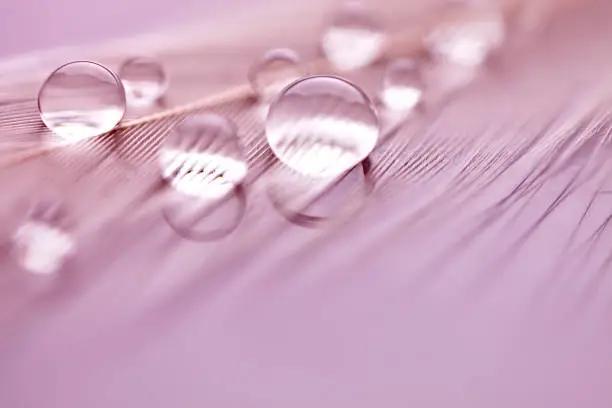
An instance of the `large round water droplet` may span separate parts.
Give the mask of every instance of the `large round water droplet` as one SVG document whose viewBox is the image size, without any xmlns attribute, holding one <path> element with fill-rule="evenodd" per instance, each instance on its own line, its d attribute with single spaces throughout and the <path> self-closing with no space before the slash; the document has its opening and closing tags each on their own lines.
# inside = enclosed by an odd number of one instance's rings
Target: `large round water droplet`
<svg viewBox="0 0 612 408">
<path fill-rule="evenodd" d="M 499 10 L 481 6 L 471 6 L 472 8 L 467 15 L 453 21 L 442 23 L 426 36 L 425 43 L 432 54 L 458 64 L 468 66 L 478 66 L 484 62 L 490 53 L 502 45 L 505 39 L 506 31 L 504 16 Z"/>
<path fill-rule="evenodd" d="M 59 68 L 50 75 L 41 87 L 38 97 L 38 105 L 41 119 L 50 130 L 64 142 L 75 142 L 104 134 L 112 130 L 120 121 L 123 117 L 125 112 L 125 94 L 120 81 L 111 71 L 99 64 L 85 61 L 77 61 L 65 65 Z"/>
<path fill-rule="evenodd" d="M 128 104 L 135 107 L 143 107 L 155 104 L 163 95 L 167 88 L 167 77 L 163 67 L 160 62 L 152 58 L 144 57 L 137 57 L 126 60 L 119 69 L 119 76 L 125 89 Z"/>
<path fill-rule="evenodd" d="M 381 26 L 369 10 L 356 3 L 349 3 L 334 16 L 330 25 L 323 35 L 322 40 L 322 48 L 327 58 L 337 70 L 346 71 L 357 69 L 369 65 L 377 59 L 382 52 L 386 36 Z"/>
<path fill-rule="evenodd" d="M 272 150 L 282 163 L 301 174 L 318 177 L 335 177 L 347 171 L 365 159 L 375 147 L 379 136 L 379 127 L 378 118 L 368 98 L 364 92 L 349 82 L 340 78 L 325 76 L 315 76 L 300 80 L 289 87 L 275 101 L 270 108 L 266 123 L 267 139 Z"/>
<path fill-rule="evenodd" d="M 163 178 L 177 191 L 188 196 L 206 199 L 219 199 L 228 195 L 246 176 L 248 168 L 242 147 L 238 139 L 235 127 L 228 119 L 214 114 L 204 114 L 188 117 L 173 129 L 161 149 L 160 154 L 160 161 Z"/>
<path fill-rule="evenodd" d="M 420 66 L 415 61 L 408 59 L 399 59 L 390 63 L 386 70 L 383 82 L 383 87 L 381 97 L 382 101 L 387 108 L 396 112 L 409 112 L 421 101 L 424 90 L 424 82 L 422 78 Z"/>
<path fill-rule="evenodd" d="M 301 64 L 298 54 L 291 50 L 287 49 L 275 49 L 268 52 L 259 60 L 254 64 L 249 73 L 249 81 L 254 91 L 262 102 L 269 103 L 286 87 L 304 75 L 304 71 Z"/>
</svg>

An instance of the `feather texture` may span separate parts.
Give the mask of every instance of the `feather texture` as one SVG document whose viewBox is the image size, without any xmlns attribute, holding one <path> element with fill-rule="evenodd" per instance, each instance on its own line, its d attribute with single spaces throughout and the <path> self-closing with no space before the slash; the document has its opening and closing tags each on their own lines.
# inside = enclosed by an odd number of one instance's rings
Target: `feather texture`
<svg viewBox="0 0 612 408">
<path fill-rule="evenodd" d="M 22 218 L 28 200 L 55 190 L 66 200 L 75 223 L 80 253 L 68 267 L 68 283 L 42 296 L 22 281 L 6 246 L 1 258 L 0 299 L 0 406 L 40 406 L 52 394 L 58 407 L 147 406 L 353 406 L 568 407 L 609 407 L 609 361 L 609 257 L 605 244 L 609 220 L 610 82 L 606 78 L 612 64 L 608 49 L 612 9 L 604 1 L 560 14 L 545 31 L 526 41 L 516 35 L 467 88 L 439 99 L 397 127 L 390 128 L 370 159 L 369 174 L 375 187 L 361 215 L 332 228 L 302 229 L 287 223 L 269 203 L 266 188 L 276 162 L 265 142 L 262 121 L 244 80 L 250 64 L 268 47 L 291 46 L 323 73 L 330 68 L 317 60 L 316 37 L 326 5 L 304 6 L 302 18 L 283 18 L 276 30 L 258 29 L 272 19 L 263 17 L 221 36 L 155 50 L 171 77 L 170 91 L 165 102 L 172 111 L 142 119 L 132 113 L 118 129 L 92 143 L 40 152 L 36 143 L 44 135 L 33 98 L 43 77 L 36 69 L 22 81 L 7 81 L 12 100 L 0 106 L 1 185 L 12 194 L 1 202 L 4 236 L 8 236 Z M 252 170 L 244 185 L 248 206 L 232 235 L 204 244 L 182 240 L 163 223 L 161 211 L 168 196 L 160 184 L 156 158 L 161 141 L 187 113 L 212 111 L 230 117 L 237 125 Z M 398 36 L 388 55 L 410 50 L 419 30 L 400 30 L 415 10 L 406 2 L 390 2 L 382 9 Z M 349 76 L 372 96 L 378 92 L 384 63 Z M 114 68 L 137 47 L 127 45 L 94 58 Z M 216 219 L 237 214 L 235 202 L 193 226 L 206 230 Z M 126 389 L 134 377 L 165 390 Z M 35 383 L 37 392 L 27 396 L 24 387 Z M 60 65 L 51 56 L 42 65 Z"/>
</svg>

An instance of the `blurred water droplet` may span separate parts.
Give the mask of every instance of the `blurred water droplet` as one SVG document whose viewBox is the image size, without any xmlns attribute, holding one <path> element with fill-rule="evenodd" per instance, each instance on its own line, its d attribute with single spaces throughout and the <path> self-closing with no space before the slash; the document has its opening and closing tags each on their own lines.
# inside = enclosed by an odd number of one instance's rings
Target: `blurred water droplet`
<svg viewBox="0 0 612 408">
<path fill-rule="evenodd" d="M 119 69 L 119 76 L 125 89 L 128 104 L 135 107 L 144 107 L 153 105 L 162 97 L 167 88 L 167 76 L 161 63 L 154 59 L 146 57 L 137 57 L 126 60 Z"/>
<path fill-rule="evenodd" d="M 66 262 L 76 252 L 76 243 L 68 229 L 66 210 L 56 201 L 42 201 L 35 206 L 34 210 L 26 220 L 16 231 L 13 235 L 13 252 L 20 267 L 26 271 L 38 275 L 52 275 L 60 271 Z"/>
<path fill-rule="evenodd" d="M 198 198 L 215 200 L 225 197 L 243 180 L 247 173 L 248 167 L 241 144 L 238 139 L 235 127 L 228 119 L 214 114 L 203 114 L 187 117 L 172 130 L 161 149 L 160 154 L 160 161 L 163 178 L 168 181 L 175 190 L 185 195 Z"/>
<path fill-rule="evenodd" d="M 381 55 L 386 37 L 384 30 L 369 10 L 356 3 L 350 3 L 336 13 L 322 38 L 322 48 L 327 58 L 337 70 L 346 71 L 362 68 L 372 63 Z"/>
<path fill-rule="evenodd" d="M 390 110 L 395 112 L 406 113 L 410 112 L 419 104 L 422 99 L 424 90 L 424 84 L 420 67 L 415 61 L 408 59 L 400 59 L 391 62 L 388 66 L 385 73 L 381 95 L 382 103 Z"/>
<path fill-rule="evenodd" d="M 299 56 L 294 51 L 287 49 L 275 49 L 268 52 L 258 61 L 254 64 L 249 73 L 249 81 L 254 91 L 262 102 L 269 103 L 286 87 L 304 75 Z"/>
<path fill-rule="evenodd" d="M 120 81 L 110 70 L 96 63 L 84 61 L 77 61 L 65 65 L 59 68 L 50 75 L 41 87 L 38 97 L 38 106 L 42 121 L 63 142 L 75 142 L 101 135 L 110 131 L 120 122 L 125 113 L 125 94 Z"/>
<path fill-rule="evenodd" d="M 335 177 L 349 170 L 365 159 L 375 147 L 380 133 L 378 118 L 368 98 L 363 91 L 347 81 L 339 78 L 326 76 L 314 76 L 298 81 L 284 91 L 271 106 L 266 123 L 267 140 L 272 150 L 281 162 L 297 172 L 305 175 L 317 177 Z"/>
<path fill-rule="evenodd" d="M 482 7 L 472 6 L 474 9 L 467 15 L 452 21 L 440 23 L 425 39 L 425 44 L 433 55 L 464 66 L 479 66 L 486 60 L 490 53 L 502 45 L 506 36 L 506 30 L 504 17 L 500 10 Z"/>
</svg>

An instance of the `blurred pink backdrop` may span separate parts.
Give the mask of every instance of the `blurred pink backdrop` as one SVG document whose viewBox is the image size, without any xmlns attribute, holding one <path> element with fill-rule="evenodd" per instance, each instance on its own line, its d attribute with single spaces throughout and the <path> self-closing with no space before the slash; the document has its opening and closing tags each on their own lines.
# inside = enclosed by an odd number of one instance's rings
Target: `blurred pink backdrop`
<svg viewBox="0 0 612 408">
<path fill-rule="evenodd" d="M 286 225 L 280 217 L 266 213 L 256 232 L 239 230 L 231 240 L 207 245 L 180 241 L 152 213 L 139 220 L 125 220 L 85 239 L 73 268 L 87 278 L 58 296 L 42 297 L 2 284 L 0 340 L 0 408 L 478 408 L 612 408 L 612 287 L 604 278 L 587 306 L 574 315 L 581 290 L 598 273 L 579 264 L 559 282 L 554 268 L 563 245 L 583 207 L 578 205 L 563 206 L 506 268 L 487 266 L 541 215 L 565 180 L 561 177 L 528 206 L 522 217 L 502 229 L 498 225 L 475 238 L 475 243 L 441 267 L 425 271 L 423 265 L 437 257 L 439 247 L 463 236 L 471 219 L 462 217 L 465 207 L 436 228 L 416 234 L 402 226 L 414 196 L 399 190 L 388 202 L 373 202 L 362 218 L 328 234 Z M 524 79 L 534 91 L 515 104 L 529 112 L 538 94 L 546 96 L 569 82 L 596 84 L 612 67 L 610 6 L 603 4 L 598 11 L 567 17 L 548 35 L 532 43 L 528 51 L 513 50 L 503 58 L 516 79 L 500 91 L 493 76 L 441 123 L 440 131 L 455 132 L 459 124 L 496 122 L 495 106 L 504 106 Z M 80 1 L 74 0 L 2 2 L 0 53 L 5 55 L 57 46 L 82 44 L 114 36 L 133 34 L 177 21 L 208 6 L 221 13 L 235 3 L 204 3 L 191 0 L 156 2 L 141 0 Z M 24 180 L 37 180 L 36 166 L 4 172 L 0 180 L 8 201 Z M 24 298 L 14 309 L 7 308 L 8 298 L 16 292 Z M 543 282 L 555 283 L 545 299 L 537 296 Z M 7 256 L 1 257 L 0 271 L 7 272 L 14 266 Z M 590 197 L 575 193 L 572 203 L 582 203 Z M 485 193 L 472 204 L 476 207 L 488 199 Z M 605 238 L 602 252 L 609 252 Z"/>
<path fill-rule="evenodd" d="M 44 50 L 55 47 L 86 45 L 117 38 L 155 31 L 163 28 L 176 26 L 186 22 L 192 22 L 204 18 L 213 18 L 221 13 L 230 13 L 238 7 L 243 7 L 247 0 L 177 0 L 173 1 L 127 0 L 84 1 L 78 0 L 27 0 L 11 1 L 7 0 L 0 3 L 0 56 Z"/>
</svg>

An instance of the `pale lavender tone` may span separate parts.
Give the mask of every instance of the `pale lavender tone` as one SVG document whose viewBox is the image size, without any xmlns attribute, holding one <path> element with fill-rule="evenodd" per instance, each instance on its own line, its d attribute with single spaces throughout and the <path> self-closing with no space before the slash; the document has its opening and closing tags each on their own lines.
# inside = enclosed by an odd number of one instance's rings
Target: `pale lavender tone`
<svg viewBox="0 0 612 408">
<path fill-rule="evenodd" d="M 185 0 L 171 1 L 123 0 L 89 1 L 67 0 L 55 0 L 51 2 L 43 0 L 6 1 L 0 3 L 0 55 L 10 55 L 26 52 L 44 50 L 50 47 L 84 45 L 95 42 L 148 32 L 163 28 L 174 26 L 178 23 L 191 22 L 205 14 L 214 17 L 222 13 L 226 14 L 234 8 L 244 7 L 245 0 L 224 1 L 220 0 Z"/>
<path fill-rule="evenodd" d="M 540 216 L 567 181 L 562 177 L 550 183 L 515 222 L 501 223 L 483 233 L 457 256 L 437 255 L 475 224 L 468 214 L 491 197 L 483 195 L 430 229 L 417 231 L 402 223 L 415 196 L 399 191 L 388 202 L 372 202 L 361 219 L 337 231 L 326 233 L 288 226 L 267 207 L 265 216 L 255 216 L 229 239 L 211 244 L 185 243 L 171 233 L 157 213 L 131 214 L 119 223 L 99 226 L 81 241 L 81 254 L 69 268 L 81 277 L 50 298 L 25 289 L 13 275 L 14 267 L 2 248 L 0 291 L 0 407 L 5 408 L 345 408 L 610 408 L 612 404 L 612 281 L 605 275 L 597 281 L 598 270 L 587 262 L 562 270 L 575 259 L 561 250 L 591 196 L 577 194 L 534 235 L 511 263 L 496 264 L 494 259 Z M 525 51 L 509 50 L 510 66 L 525 85 L 497 92 L 499 78 L 510 73 L 500 70 L 484 81 L 478 91 L 446 119 L 445 130 L 473 129 L 508 114 L 501 109 L 510 97 L 520 97 L 512 107 L 517 112 L 545 110 L 562 91 L 585 84 L 592 85 L 611 72 L 612 34 L 610 6 L 595 13 L 578 14 Z M 39 175 L 45 164 L 39 161 L 0 175 L 0 185 L 17 213 L 21 197 L 46 183 Z M 597 204 L 598 220 L 608 216 L 612 203 L 609 196 Z M 610 240 L 605 236 L 593 258 L 608 256 Z M 579 302 L 582 292 L 592 282 L 598 282 L 586 305 Z M 438 258 L 448 262 L 425 268 Z M 3 235 L 10 226 L 0 224 Z M 495 186 L 508 190 L 510 183 Z"/>
</svg>

